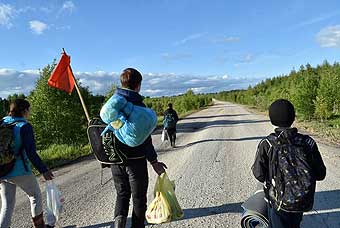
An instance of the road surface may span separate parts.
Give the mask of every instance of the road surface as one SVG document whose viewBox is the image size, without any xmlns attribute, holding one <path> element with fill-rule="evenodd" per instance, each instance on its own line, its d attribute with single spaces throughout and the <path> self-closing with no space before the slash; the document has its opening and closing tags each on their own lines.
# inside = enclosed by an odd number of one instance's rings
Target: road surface
<svg viewBox="0 0 340 228">
<path fill-rule="evenodd" d="M 250 168 L 253 162 L 257 145 L 261 138 L 272 132 L 273 127 L 265 116 L 251 113 L 241 106 L 224 102 L 218 102 L 213 106 L 191 115 L 180 121 L 178 125 L 178 133 L 177 148 L 173 149 L 166 143 L 160 143 L 161 131 L 156 131 L 152 136 L 155 147 L 159 155 L 159 159 L 167 164 L 169 177 L 176 181 L 176 194 L 185 214 L 182 220 L 160 225 L 147 225 L 154 228 L 173 227 L 214 228 L 239 227 L 242 210 L 240 206 L 255 190 L 256 182 L 252 175 Z M 62 227 L 72 228 L 79 227 L 86 228 L 111 227 L 115 197 L 112 181 L 110 181 L 102 187 L 100 183 L 100 170 L 98 162 L 92 158 L 55 170 L 56 177 L 55 181 L 65 196 L 65 211 L 60 221 Z M 331 227 L 340 227 L 340 149 L 335 147 L 327 146 L 320 143 L 319 147 L 327 167 L 327 176 L 325 181 L 318 183 L 315 204 L 315 210 L 305 215 L 302 227 L 310 228 Z M 28 200 L 20 189 L 17 193 L 17 203 L 12 222 L 12 227 L 31 227 Z M 156 175 L 149 165 L 150 184 L 148 194 L 148 204 L 152 199 L 152 193 Z M 107 168 L 104 173 L 104 179 L 109 181 L 110 173 Z M 45 199 L 44 183 L 41 183 Z"/>
</svg>

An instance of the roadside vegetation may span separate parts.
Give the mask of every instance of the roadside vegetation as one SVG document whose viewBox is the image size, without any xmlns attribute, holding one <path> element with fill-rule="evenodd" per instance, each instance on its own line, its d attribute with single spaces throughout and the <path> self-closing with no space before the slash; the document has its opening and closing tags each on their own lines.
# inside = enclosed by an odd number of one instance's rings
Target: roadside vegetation
<svg viewBox="0 0 340 228">
<path fill-rule="evenodd" d="M 56 167 L 77 159 L 77 158 L 91 154 L 86 132 L 87 126 L 87 121 L 76 91 L 74 90 L 70 95 L 62 91 L 49 87 L 47 82 L 55 66 L 55 62 L 44 67 L 40 72 L 40 78 L 37 80 L 35 88 L 27 97 L 23 94 L 14 94 L 4 99 L 0 99 L 0 119 L 8 113 L 10 102 L 16 98 L 27 98 L 31 105 L 31 109 L 29 121 L 33 125 L 38 152 L 46 164 L 51 168 Z M 144 101 L 147 106 L 155 110 L 159 118 L 159 126 L 163 118 L 162 113 L 166 109 L 169 102 L 173 103 L 173 107 L 181 117 L 198 110 L 211 104 L 212 99 L 212 95 L 196 95 L 190 90 L 184 94 L 176 96 L 153 98 L 147 97 Z M 114 92 L 116 87 L 112 84 L 112 89 L 104 96 L 91 94 L 90 88 L 84 87 L 78 82 L 83 97 L 91 118 L 99 116 L 99 111 L 103 104 Z"/>
<path fill-rule="evenodd" d="M 340 63 L 329 64 L 326 60 L 323 64 L 313 67 L 311 65 L 301 66 L 298 71 L 293 70 L 287 75 L 283 75 L 268 79 L 256 85 L 245 90 L 238 90 L 222 92 L 215 95 L 216 99 L 238 103 L 247 105 L 261 111 L 266 111 L 271 103 L 278 98 L 282 98 L 289 99 L 295 106 L 297 114 L 298 124 L 309 131 L 326 138 L 333 142 L 340 143 Z"/>
</svg>

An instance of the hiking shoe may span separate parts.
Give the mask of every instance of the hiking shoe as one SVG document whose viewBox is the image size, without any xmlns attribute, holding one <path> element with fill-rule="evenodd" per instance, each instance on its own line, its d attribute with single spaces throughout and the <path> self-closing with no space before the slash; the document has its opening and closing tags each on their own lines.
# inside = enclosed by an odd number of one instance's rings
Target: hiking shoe
<svg viewBox="0 0 340 228">
<path fill-rule="evenodd" d="M 125 216 L 120 215 L 118 216 L 114 219 L 114 227 L 117 228 L 125 228 L 127 219 Z"/>
</svg>

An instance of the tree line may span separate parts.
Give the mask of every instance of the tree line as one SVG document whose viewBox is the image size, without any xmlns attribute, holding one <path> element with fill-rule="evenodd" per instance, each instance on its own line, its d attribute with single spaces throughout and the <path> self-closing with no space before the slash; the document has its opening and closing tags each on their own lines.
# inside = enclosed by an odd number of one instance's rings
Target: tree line
<svg viewBox="0 0 340 228">
<path fill-rule="evenodd" d="M 313 67 L 309 64 L 300 67 L 299 70 L 292 70 L 289 74 L 279 76 L 269 79 L 263 81 L 253 87 L 249 86 L 247 90 L 241 90 L 227 91 L 216 94 L 216 98 L 219 99 L 243 104 L 250 105 L 262 110 L 267 110 L 270 104 L 275 100 L 279 98 L 284 98 L 289 100 L 294 104 L 298 117 L 303 120 L 317 120 L 321 121 L 332 120 L 339 125 L 340 123 L 340 64 L 336 62 L 333 64 L 329 64 L 326 60 L 320 65 Z"/>
<path fill-rule="evenodd" d="M 15 94 L 10 96 L 6 99 L 0 99 L 0 118 L 8 114 L 10 102 L 17 98 L 25 98 L 31 103 L 29 122 L 33 125 L 38 150 L 45 150 L 56 145 L 68 145 L 76 147 L 87 144 L 88 142 L 86 133 L 87 121 L 76 91 L 74 90 L 70 95 L 64 92 L 48 86 L 47 82 L 56 64 L 57 63 L 53 62 L 45 67 L 40 71 L 40 76 L 36 82 L 35 88 L 27 97 L 23 94 Z M 199 109 L 210 104 L 212 100 L 211 95 L 195 95 L 190 89 L 187 93 L 178 96 L 154 98 L 147 97 L 144 101 L 147 106 L 155 110 L 158 115 L 162 116 L 163 111 L 167 108 L 167 103 L 173 103 L 174 107 L 180 116 L 190 111 Z M 78 84 L 91 118 L 94 117 L 99 117 L 99 111 L 106 100 L 114 93 L 116 87 L 114 84 L 111 90 L 105 96 L 99 95 L 94 95 L 90 92 L 90 88 Z"/>
</svg>

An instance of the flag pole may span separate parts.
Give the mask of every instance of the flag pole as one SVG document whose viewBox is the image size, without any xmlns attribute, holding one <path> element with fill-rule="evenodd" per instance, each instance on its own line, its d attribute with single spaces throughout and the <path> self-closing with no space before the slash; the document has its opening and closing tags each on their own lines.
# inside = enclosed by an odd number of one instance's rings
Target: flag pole
<svg viewBox="0 0 340 228">
<path fill-rule="evenodd" d="M 79 97 L 84 111 L 88 122 L 90 122 L 90 118 L 88 112 L 84 101 L 79 88 L 76 80 L 72 71 L 71 65 L 70 67 L 70 71 L 71 69 L 73 79 L 74 81 L 75 87 L 77 91 Z M 66 54 L 65 50 L 66 49 L 62 48 L 64 54 Z"/>
</svg>

